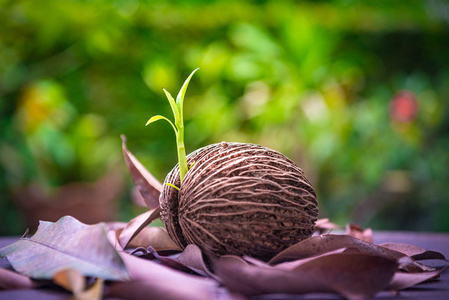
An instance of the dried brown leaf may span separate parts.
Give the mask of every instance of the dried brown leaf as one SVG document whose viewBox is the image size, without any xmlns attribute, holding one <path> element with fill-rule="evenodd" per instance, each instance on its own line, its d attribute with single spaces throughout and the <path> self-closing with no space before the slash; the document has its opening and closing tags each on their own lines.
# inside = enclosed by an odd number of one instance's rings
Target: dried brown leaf
<svg viewBox="0 0 449 300">
<path fill-rule="evenodd" d="M 322 254 L 344 248 L 355 248 L 362 253 L 386 257 L 396 259 L 405 256 L 402 254 L 394 255 L 394 251 L 387 249 L 347 235 L 333 235 L 330 234 L 326 235 L 322 235 L 309 238 L 298 243 L 282 251 L 268 262 L 272 265 L 283 262 L 306 258 Z"/>
<path fill-rule="evenodd" d="M 130 195 L 131 197 L 132 202 L 137 206 L 144 207 L 148 207 L 145 201 L 145 200 L 139 190 L 135 185 L 134 187 L 132 187 Z"/>
<path fill-rule="evenodd" d="M 105 224 L 108 231 L 113 230 L 120 230 L 126 227 L 128 223 L 124 222 L 106 222 Z"/>
<path fill-rule="evenodd" d="M 67 268 L 76 269 L 87 276 L 98 277 L 113 280 L 127 279 L 128 275 L 126 269 L 117 252 L 110 244 L 107 237 L 107 230 L 104 223 L 89 225 L 84 224 L 72 217 L 67 216 L 62 218 L 55 223 L 41 221 L 37 232 L 30 238 L 23 238 L 12 244 L 0 249 L 0 254 L 2 257 L 6 256 L 14 269 L 24 275 L 37 279 L 52 279 L 55 273 L 62 269 Z"/>
<path fill-rule="evenodd" d="M 148 299 L 148 294 L 153 299 L 184 299 L 207 300 L 218 299 L 217 295 L 222 295 L 223 299 L 231 299 L 232 297 L 218 287 L 218 283 L 214 280 L 183 273 L 166 267 L 155 262 L 139 258 L 125 253 L 121 253 L 122 258 L 126 265 L 131 276 L 131 281 L 113 283 L 107 293 L 108 297 L 116 297 L 130 299 Z"/>
<path fill-rule="evenodd" d="M 218 260 L 216 264 L 217 273 L 224 285 L 234 292 L 241 293 L 248 296 L 277 293 L 297 294 L 310 293 L 337 293 L 349 299 L 365 299 L 371 297 L 387 286 L 397 269 L 397 263 L 393 260 L 378 256 L 362 254 L 333 254 L 320 257 L 299 266 L 290 271 L 282 270 L 276 268 L 251 265 L 239 260 Z"/>
<path fill-rule="evenodd" d="M 69 300 L 101 300 L 103 295 L 104 285 L 104 280 L 100 278 L 97 278 L 94 283 L 85 290 L 84 291 L 69 298 Z"/>
<path fill-rule="evenodd" d="M 134 248 L 142 247 L 145 248 L 150 247 L 154 248 L 157 252 L 164 251 L 183 251 L 180 247 L 175 244 L 166 231 L 165 228 L 161 227 L 152 226 L 150 227 L 144 227 L 129 243 L 127 247 Z"/>
<path fill-rule="evenodd" d="M 203 254 L 199 247 L 190 243 L 184 250 L 176 259 L 177 261 L 190 268 L 194 270 L 199 271 L 205 276 L 216 277 L 209 269 L 207 264 L 204 259 Z"/>
<path fill-rule="evenodd" d="M 393 260 L 382 257 L 363 254 L 333 254 L 316 258 L 294 269 L 294 271 L 300 274 L 318 272 L 318 277 L 323 284 L 327 283 L 338 293 L 349 299 L 363 299 L 372 297 L 387 286 L 397 269 L 398 264 Z"/>
<path fill-rule="evenodd" d="M 438 278 L 441 273 L 444 269 L 435 271 L 416 273 L 412 273 L 396 272 L 393 278 L 386 289 L 395 290 L 400 290 L 408 288 L 414 286 L 423 282 Z"/>
<path fill-rule="evenodd" d="M 53 278 L 53 282 L 58 285 L 71 292 L 75 295 L 81 294 L 85 289 L 85 284 L 86 280 L 84 276 L 78 271 L 74 269 L 63 269 L 54 274 Z"/>
<path fill-rule="evenodd" d="M 262 261 L 255 258 L 250 257 L 246 257 L 244 258 L 240 256 L 232 255 L 224 255 L 220 257 L 219 260 L 226 263 L 231 262 L 235 262 L 246 265 L 250 265 L 248 264 L 250 261 L 254 261 L 256 263 L 251 263 L 256 265 L 256 264 L 263 267 L 269 267 L 267 264 Z"/>
<path fill-rule="evenodd" d="M 132 179 L 135 185 L 140 192 L 148 208 L 151 209 L 157 208 L 159 205 L 159 197 L 162 187 L 161 183 L 147 170 L 127 148 L 126 143 L 126 137 L 123 135 L 121 135 L 122 141 L 122 148 L 125 160 Z"/>
<path fill-rule="evenodd" d="M 148 225 L 156 219 L 160 217 L 161 208 L 158 207 L 146 212 L 132 219 L 127 225 L 121 232 L 118 240 L 121 247 L 125 249 L 128 245 L 139 233 L 142 230 Z"/>
<path fill-rule="evenodd" d="M 338 225 L 334 223 L 330 222 L 328 218 L 321 218 L 323 219 L 318 219 L 315 223 L 315 225 L 314 230 L 319 232 L 322 233 L 328 231 L 328 230 L 341 229 L 341 226 Z"/>
<path fill-rule="evenodd" d="M 39 283 L 25 276 L 10 270 L 2 268 L 0 268 L 0 290 L 5 289 L 5 290 L 22 289 L 30 289 L 35 288 L 39 286 Z"/>
<path fill-rule="evenodd" d="M 99 300 L 102 298 L 104 282 L 102 279 L 96 279 L 94 283 L 90 286 L 86 288 L 86 279 L 81 273 L 76 270 L 72 269 L 63 269 L 55 274 L 53 278 L 53 282 L 58 285 L 73 293 L 69 300 Z"/>
<path fill-rule="evenodd" d="M 187 273 L 205 276 L 204 272 L 198 271 L 200 270 L 195 270 L 181 263 L 175 259 L 168 257 L 163 256 L 158 254 L 159 253 L 152 248 L 153 247 L 148 247 L 146 250 L 157 260 L 162 263 L 162 264 L 177 270 Z"/>
<path fill-rule="evenodd" d="M 271 267 L 268 263 L 261 260 L 259 260 L 259 259 L 244 255 L 242 258 L 244 260 L 248 263 L 256 266 L 263 267 Z"/>
<path fill-rule="evenodd" d="M 311 257 L 344 248 L 355 248 L 359 253 L 380 256 L 398 261 L 400 265 L 399 268 L 408 272 L 434 271 L 435 269 L 419 263 L 404 254 L 394 250 L 389 249 L 346 235 L 332 235 L 322 235 L 309 238 L 298 243 L 282 251 L 268 262 L 272 265 L 283 262 L 296 260 Z"/>
<path fill-rule="evenodd" d="M 286 262 L 278 264 L 273 267 L 286 270 L 292 270 L 300 266 L 301 265 L 318 258 L 329 255 L 343 253 L 348 253 L 348 248 L 343 248 L 332 251 L 319 255 L 293 261 Z M 361 253 L 359 252 L 361 251 L 355 250 L 356 251 L 351 253 Z M 355 248 L 349 248 L 352 250 Z"/>
<path fill-rule="evenodd" d="M 371 228 L 369 228 L 365 229 L 358 225 L 353 223 L 350 223 L 346 225 L 346 235 L 349 235 L 365 241 L 370 243 L 374 243 L 373 236 L 373 232 Z"/>
<path fill-rule="evenodd" d="M 408 244 L 396 243 L 382 243 L 384 244 L 380 244 L 380 246 L 393 250 L 400 252 L 416 260 L 425 260 L 429 259 L 442 260 L 446 260 L 445 256 L 442 254 L 438 252 L 425 249 L 412 245 Z"/>
<path fill-rule="evenodd" d="M 123 251 L 123 249 L 119 243 L 118 240 L 118 238 L 122 230 L 123 229 L 119 229 L 115 230 L 109 230 L 107 233 L 107 238 L 109 242 L 114 248 L 117 251 Z"/>
</svg>

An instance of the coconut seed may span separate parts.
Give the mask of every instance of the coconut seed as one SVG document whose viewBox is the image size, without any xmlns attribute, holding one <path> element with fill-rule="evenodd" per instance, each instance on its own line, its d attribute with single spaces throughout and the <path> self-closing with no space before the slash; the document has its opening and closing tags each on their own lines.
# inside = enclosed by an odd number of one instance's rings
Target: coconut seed
<svg viewBox="0 0 449 300">
<path fill-rule="evenodd" d="M 318 213 L 316 194 L 311 184 L 305 176 L 303 171 L 292 161 L 280 153 L 264 147 L 252 144 L 232 143 L 221 142 L 199 149 L 187 156 L 188 165 L 195 162 L 186 175 L 179 192 L 174 188 L 164 184 L 160 199 L 162 211 L 161 217 L 171 238 L 181 247 L 185 247 L 189 244 L 196 244 L 204 251 L 217 255 L 231 254 L 240 255 L 248 255 L 267 260 L 289 246 L 311 236 Z M 165 182 L 179 187 L 179 167 L 175 166 L 167 176 Z"/>
</svg>

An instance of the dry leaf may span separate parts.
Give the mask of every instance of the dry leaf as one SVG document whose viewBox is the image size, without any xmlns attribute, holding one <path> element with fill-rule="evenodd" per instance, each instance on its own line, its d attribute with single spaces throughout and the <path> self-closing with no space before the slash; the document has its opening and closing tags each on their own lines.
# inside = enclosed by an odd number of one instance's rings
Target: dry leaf
<svg viewBox="0 0 449 300">
<path fill-rule="evenodd" d="M 146 227 L 141 230 L 129 243 L 126 247 L 135 248 L 141 247 L 145 248 L 150 247 L 154 248 L 157 252 L 164 251 L 182 251 L 182 249 L 174 243 L 172 239 L 168 235 L 165 228 L 153 226 L 151 227 Z"/>
<path fill-rule="evenodd" d="M 380 246 L 393 250 L 400 252 L 416 260 L 424 260 L 431 259 L 442 260 L 446 260 L 445 256 L 442 254 L 438 252 L 432 251 L 418 247 L 413 245 L 398 243 L 382 243 L 384 244 L 380 244 Z"/>
<path fill-rule="evenodd" d="M 330 222 L 328 218 L 321 218 L 323 219 L 318 219 L 315 223 L 315 225 L 314 230 L 320 232 L 318 233 L 323 233 L 327 231 L 337 229 L 341 229 L 341 226 L 338 225 L 334 223 Z"/>
<path fill-rule="evenodd" d="M 162 187 L 161 183 L 148 171 L 126 147 L 126 137 L 123 135 L 121 135 L 122 141 L 122 148 L 125 160 L 132 179 L 135 185 L 140 192 L 148 208 L 151 209 L 157 208 L 159 205 L 159 197 Z"/>
<path fill-rule="evenodd" d="M 322 235 L 309 238 L 298 243 L 282 251 L 268 262 L 272 265 L 283 262 L 306 258 L 322 254 L 344 248 L 356 248 L 362 253 L 381 256 L 394 259 L 399 258 L 393 255 L 391 250 L 383 248 L 359 239 L 346 235 L 333 235 L 330 234 L 326 235 Z M 405 256 L 403 254 L 399 254 L 399 257 Z"/>
<path fill-rule="evenodd" d="M 55 223 L 41 221 L 38 230 L 35 235 L 30 238 L 23 238 L 8 246 L 0 249 L 0 256 L 7 257 L 13 268 L 20 273 L 33 278 L 40 279 L 52 279 L 55 273 L 62 269 L 75 269 L 87 276 L 98 277 L 113 280 L 119 280 L 129 278 L 126 269 L 120 257 L 117 252 L 109 242 L 107 236 L 106 227 L 104 223 L 100 223 L 95 225 L 87 225 L 82 223 L 70 216 L 65 216 Z"/>
<path fill-rule="evenodd" d="M 205 276 L 213 277 L 214 278 L 215 276 L 209 268 L 207 264 L 204 260 L 203 254 L 199 247 L 190 243 L 184 250 L 176 259 L 177 261 L 190 268 L 198 272 L 199 271 Z"/>
<path fill-rule="evenodd" d="M 23 275 L 17 273 L 13 271 L 2 268 L 0 268 L 0 290 L 5 289 L 5 290 L 22 289 L 30 289 L 38 287 L 39 285 L 38 283 Z"/>
<path fill-rule="evenodd" d="M 324 284 L 328 284 L 336 292 L 348 299 L 364 299 L 373 297 L 378 292 L 382 290 L 387 286 L 397 269 L 398 264 L 393 260 L 382 257 L 363 254 L 334 254 L 320 257 L 319 257 L 294 269 L 299 274 L 311 273 L 318 272 L 317 280 L 320 280 Z"/>
<path fill-rule="evenodd" d="M 119 243 L 118 240 L 119 234 L 121 233 L 122 229 L 119 229 L 115 230 L 111 230 L 107 232 L 107 238 L 109 242 L 114 248 L 114 249 L 119 252 L 124 250 L 123 249 Z"/>
<path fill-rule="evenodd" d="M 149 295 L 154 299 L 165 300 L 163 299 L 207 300 L 218 299 L 216 295 L 222 295 L 223 299 L 231 299 L 230 295 L 218 287 L 218 283 L 214 280 L 183 273 L 166 267 L 155 262 L 139 258 L 125 253 L 120 254 L 127 267 L 131 277 L 131 281 L 112 283 L 110 288 L 105 296 L 132 299 L 148 299 Z"/>
<path fill-rule="evenodd" d="M 103 223 L 105 224 L 108 231 L 113 230 L 121 230 L 126 227 L 128 223 L 126 222 L 107 222 Z"/>
<path fill-rule="evenodd" d="M 377 256 L 362 254 L 333 254 L 314 259 L 290 271 L 282 270 L 275 268 L 250 265 L 237 259 L 225 260 L 218 260 L 216 264 L 216 272 L 226 287 L 233 291 L 249 296 L 277 293 L 290 294 L 317 293 L 337 293 L 349 299 L 365 299 L 373 296 L 387 286 L 397 269 L 397 263 L 393 260 Z"/>
<path fill-rule="evenodd" d="M 356 250 L 356 248 L 354 252 L 354 248 L 343 248 L 332 251 L 319 255 L 297 260 L 281 263 L 274 266 L 276 268 L 287 270 L 292 270 L 296 268 L 305 263 L 323 256 L 342 253 L 360 253 L 360 251 Z"/>
<path fill-rule="evenodd" d="M 370 243 L 374 243 L 373 238 L 373 233 L 371 228 L 369 228 L 365 229 L 358 225 L 353 223 L 350 223 L 346 225 L 346 234 L 365 241 Z"/>
<path fill-rule="evenodd" d="M 172 255 L 172 251 L 164 251 L 169 253 L 168 256 L 163 255 L 159 253 L 154 249 L 150 246 L 146 248 L 141 247 L 137 248 L 129 254 L 146 259 L 155 259 L 162 264 L 172 268 L 186 273 L 204 276 L 206 277 L 209 276 L 209 271 L 205 266 L 201 266 L 201 262 L 198 260 L 202 260 L 202 253 L 198 252 L 201 257 L 200 259 L 195 255 L 193 256 L 190 249 L 193 249 L 188 247 L 187 246 L 186 250 L 179 255 Z M 181 260 L 177 260 L 180 256 Z"/>
<path fill-rule="evenodd" d="M 156 219 L 160 217 L 160 213 L 161 211 L 160 207 L 158 207 L 146 212 L 132 219 L 121 232 L 119 238 L 119 243 L 124 250 L 136 235 L 144 228 Z"/>
<path fill-rule="evenodd" d="M 103 295 L 104 285 L 104 280 L 100 278 L 96 278 L 95 282 L 85 290 L 79 294 L 73 296 L 68 299 L 70 300 L 101 300 Z"/>
<path fill-rule="evenodd" d="M 145 200 L 139 190 L 135 185 L 134 187 L 132 187 L 130 194 L 133 205 L 134 203 L 136 206 L 145 207 L 149 208 L 148 207 L 145 201 Z"/>
<path fill-rule="evenodd" d="M 53 278 L 53 282 L 58 285 L 71 292 L 75 295 L 82 293 L 85 289 L 85 284 L 86 280 L 84 276 L 78 271 L 74 269 L 62 269 L 54 274 Z"/>
<path fill-rule="evenodd" d="M 268 264 L 268 263 L 258 259 L 248 256 L 244 255 L 242 258 L 242 259 L 251 264 L 256 266 L 263 267 L 273 267 Z M 280 265 L 275 265 L 278 266 Z"/>
<path fill-rule="evenodd" d="M 398 261 L 400 265 L 399 268 L 408 272 L 434 271 L 435 269 L 419 263 L 404 254 L 397 251 L 385 248 L 347 235 L 332 235 L 322 235 L 309 238 L 298 243 L 282 251 L 268 262 L 272 265 L 284 262 L 306 258 L 322 254 L 344 248 L 354 248 L 360 253 L 380 256 Z"/>
<path fill-rule="evenodd" d="M 444 269 L 439 270 L 430 272 L 412 273 L 396 272 L 393 278 L 386 289 L 395 290 L 400 290 L 408 288 L 414 286 L 423 282 L 437 278 L 441 273 Z"/>
<path fill-rule="evenodd" d="M 151 253 L 153 257 L 164 265 L 183 272 L 198 275 L 205 275 L 203 271 L 200 273 L 187 266 L 172 258 L 159 255 L 152 247 L 148 247 L 147 250 Z"/>
</svg>

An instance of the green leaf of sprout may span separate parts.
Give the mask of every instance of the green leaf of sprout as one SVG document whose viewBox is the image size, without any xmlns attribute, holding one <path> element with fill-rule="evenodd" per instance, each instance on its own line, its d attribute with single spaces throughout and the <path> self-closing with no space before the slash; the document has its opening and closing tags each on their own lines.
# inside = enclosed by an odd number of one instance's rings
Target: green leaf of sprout
<svg viewBox="0 0 449 300">
<path fill-rule="evenodd" d="M 177 137 L 178 133 L 178 131 L 175 126 L 169 119 L 165 117 L 160 115 L 156 115 L 156 116 L 151 117 L 147 122 L 145 126 L 146 126 L 156 121 L 160 120 L 164 120 L 168 122 L 173 128 Z"/>
<path fill-rule="evenodd" d="M 175 132 L 177 145 L 178 160 L 180 173 L 180 179 L 181 185 L 184 178 L 190 167 L 187 164 L 185 147 L 184 142 L 184 134 L 183 111 L 183 104 L 186 90 L 191 79 L 193 75 L 198 69 L 198 68 L 191 73 L 184 83 L 179 92 L 177 96 L 176 103 L 175 101 L 170 93 L 164 89 L 163 90 L 170 104 L 175 120 L 175 124 L 165 117 L 160 115 L 156 115 L 149 119 L 146 125 L 148 125 L 153 122 L 163 119 L 170 123 L 173 128 Z M 178 187 L 172 186 L 176 189 Z"/>
<path fill-rule="evenodd" d="M 172 96 L 166 89 L 163 89 L 164 92 L 170 104 L 171 108 L 172 109 L 175 120 L 175 124 L 179 124 L 178 123 L 180 119 L 180 112 L 173 97 Z"/>
<path fill-rule="evenodd" d="M 190 81 L 193 75 L 199 68 L 198 68 L 194 70 L 185 81 L 178 94 L 176 99 L 176 103 L 181 116 L 181 120 L 183 120 L 183 104 L 186 91 Z"/>
</svg>

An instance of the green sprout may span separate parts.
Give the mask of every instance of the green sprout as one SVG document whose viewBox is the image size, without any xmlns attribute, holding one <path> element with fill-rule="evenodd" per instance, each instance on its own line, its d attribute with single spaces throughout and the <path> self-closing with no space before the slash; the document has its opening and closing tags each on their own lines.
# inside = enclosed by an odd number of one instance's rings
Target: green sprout
<svg viewBox="0 0 449 300">
<path fill-rule="evenodd" d="M 180 182 L 182 182 L 188 170 L 184 140 L 184 133 L 183 110 L 183 104 L 186 91 L 191 78 L 198 68 L 191 73 L 184 83 L 179 92 L 176 99 L 176 103 L 172 96 L 167 90 L 163 89 L 164 92 L 169 102 L 174 116 L 175 124 L 167 118 L 163 116 L 159 115 L 154 116 L 149 119 L 145 126 L 149 125 L 149 124 L 159 120 L 165 120 L 171 125 L 174 130 L 176 136 L 177 148 L 178 160 L 180 172 Z M 169 185 L 179 190 L 180 189 L 171 184 Z"/>
</svg>

